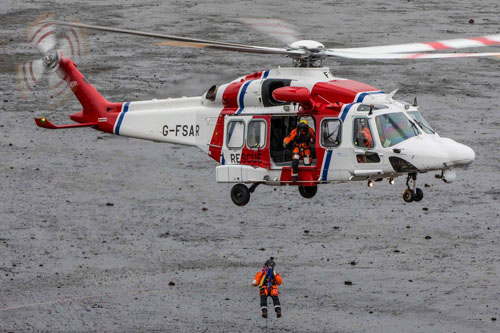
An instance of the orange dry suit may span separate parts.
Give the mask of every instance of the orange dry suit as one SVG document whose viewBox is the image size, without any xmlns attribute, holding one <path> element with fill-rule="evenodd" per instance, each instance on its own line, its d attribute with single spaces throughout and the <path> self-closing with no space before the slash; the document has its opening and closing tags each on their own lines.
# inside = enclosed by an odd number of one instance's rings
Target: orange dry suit
<svg viewBox="0 0 500 333">
<path fill-rule="evenodd" d="M 281 285 L 282 281 L 280 274 L 274 272 L 271 268 L 264 266 L 261 271 L 257 272 L 254 279 L 254 285 L 259 286 L 260 290 L 260 295 L 271 296 L 275 296 L 275 297 L 279 296 L 278 291 L 278 285 Z"/>
<path fill-rule="evenodd" d="M 364 144 L 366 148 L 370 148 L 373 147 L 373 139 L 369 128 L 368 127 L 364 127 L 362 130 L 362 134 L 364 142 Z"/>
<path fill-rule="evenodd" d="M 292 130 L 290 134 L 284 139 L 284 143 L 287 145 L 294 141 L 294 146 L 293 154 L 299 154 L 301 159 L 305 156 L 310 156 L 311 154 L 310 150 L 311 144 L 315 138 L 315 134 L 314 130 L 306 125 L 308 130 L 304 133 L 300 133 L 298 127 Z"/>
<path fill-rule="evenodd" d="M 310 147 L 315 138 L 315 133 L 313 129 L 303 123 L 299 123 L 299 124 L 284 140 L 284 146 L 290 144 L 293 140 L 294 146 L 292 157 L 293 157 L 292 164 L 292 178 L 294 182 L 297 181 L 298 173 L 298 168 L 300 159 L 303 159 L 305 165 L 312 165 L 311 151 Z"/>
</svg>

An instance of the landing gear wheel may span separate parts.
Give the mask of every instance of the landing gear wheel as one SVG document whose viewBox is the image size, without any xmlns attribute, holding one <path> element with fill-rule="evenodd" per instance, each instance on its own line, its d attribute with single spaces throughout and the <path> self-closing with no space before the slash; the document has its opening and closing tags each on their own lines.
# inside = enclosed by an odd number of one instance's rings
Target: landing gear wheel
<svg viewBox="0 0 500 333">
<path fill-rule="evenodd" d="M 403 193 L 403 200 L 408 203 L 413 202 L 415 199 L 415 193 L 414 191 L 410 189 L 405 189 Z"/>
<path fill-rule="evenodd" d="M 422 200 L 424 195 L 422 190 L 420 188 L 416 188 L 415 194 L 414 201 L 418 202 Z"/>
<path fill-rule="evenodd" d="M 249 202 L 250 198 L 250 191 L 246 185 L 242 184 L 238 184 L 234 185 L 231 191 L 231 198 L 234 204 L 238 205 L 239 206 L 243 206 L 247 204 Z"/>
<path fill-rule="evenodd" d="M 303 198 L 309 198 L 307 199 L 314 197 L 317 192 L 317 185 L 313 186 L 299 186 L 299 192 Z"/>
</svg>

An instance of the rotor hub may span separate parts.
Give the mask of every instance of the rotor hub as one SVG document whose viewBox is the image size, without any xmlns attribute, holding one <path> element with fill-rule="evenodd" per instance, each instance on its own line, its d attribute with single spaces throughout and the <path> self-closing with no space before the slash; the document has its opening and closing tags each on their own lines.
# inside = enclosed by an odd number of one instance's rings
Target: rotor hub
<svg viewBox="0 0 500 333">
<path fill-rule="evenodd" d="M 59 56 L 57 50 L 54 49 L 52 50 L 47 51 L 43 58 L 43 61 L 46 67 L 50 69 L 54 69 L 58 63 L 59 59 Z"/>
</svg>

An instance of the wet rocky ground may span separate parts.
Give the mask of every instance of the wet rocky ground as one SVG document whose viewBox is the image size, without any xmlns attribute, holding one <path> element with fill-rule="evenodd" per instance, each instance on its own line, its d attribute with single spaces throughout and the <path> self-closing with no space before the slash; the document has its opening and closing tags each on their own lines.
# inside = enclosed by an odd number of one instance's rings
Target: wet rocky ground
<svg viewBox="0 0 500 333">
<path fill-rule="evenodd" d="M 426 194 L 421 203 L 405 204 L 400 198 L 405 182 L 399 178 L 394 186 L 383 182 L 368 190 L 365 183 L 322 186 L 313 200 L 302 200 L 295 188 L 259 187 L 246 208 L 236 207 L 229 199 L 230 186 L 215 183 L 215 162 L 196 149 L 117 137 L 86 129 L 51 131 L 36 128 L 32 117 L 48 116 L 56 123 L 68 122 L 67 116 L 80 108 L 74 98 L 58 108 L 48 110 L 49 96 L 42 88 L 24 100 L 16 89 L 13 65 L 38 57 L 37 51 L 24 41 L 24 29 L 42 13 L 51 11 L 59 18 L 147 31 L 280 47 L 279 43 L 230 20 L 238 16 L 277 17 L 293 23 L 305 38 L 323 41 L 328 47 L 361 46 L 494 34 L 500 32 L 498 1 L 315 1 L 311 2 L 217 1 L 3 1 L 0 5 L 0 331 L 155 331 L 424 332 L 499 332 L 499 250 L 500 112 L 498 96 L 500 62 L 496 59 L 467 59 L 424 61 L 374 61 L 330 60 L 328 64 L 336 75 L 362 81 L 388 91 L 399 88 L 398 98 L 411 101 L 416 94 L 423 114 L 442 136 L 450 137 L 475 149 L 476 163 L 458 173 L 457 182 L 447 185 L 428 174 L 418 178 Z M 114 101 L 200 94 L 210 86 L 256 70 L 289 65 L 291 60 L 275 57 L 156 46 L 153 39 L 89 32 L 89 53 L 78 62 L 79 68 L 103 95 Z M 249 283 L 267 257 L 274 256 L 285 283 L 280 288 L 284 316 L 278 321 L 273 315 L 266 321 L 259 317 L 258 292 Z"/>
</svg>

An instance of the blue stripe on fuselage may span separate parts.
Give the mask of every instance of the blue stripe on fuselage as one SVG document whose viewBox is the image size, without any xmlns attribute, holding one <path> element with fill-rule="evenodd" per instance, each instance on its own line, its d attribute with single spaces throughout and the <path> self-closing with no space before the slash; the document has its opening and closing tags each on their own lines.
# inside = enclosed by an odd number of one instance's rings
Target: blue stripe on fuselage
<svg viewBox="0 0 500 333">
<path fill-rule="evenodd" d="M 347 115 L 347 114 L 352 106 L 354 105 L 352 104 L 349 104 L 345 105 L 345 106 L 340 118 L 341 118 L 342 121 L 344 121 Z"/>
<path fill-rule="evenodd" d="M 322 173 L 322 180 L 325 181 L 327 180 L 328 171 L 331 160 L 333 150 L 328 150 L 325 159 L 325 161 Z"/>
<path fill-rule="evenodd" d="M 130 102 L 125 102 L 127 103 L 124 103 L 123 109 L 118 118 L 118 120 L 115 129 L 115 134 L 118 135 L 119 135 L 120 128 L 125 114 L 128 111 Z"/>
<path fill-rule="evenodd" d="M 244 107 L 244 97 L 246 93 L 246 91 L 249 85 L 253 80 L 248 80 L 250 81 L 245 82 L 242 87 L 239 94 L 238 101 L 239 107 L 235 114 L 236 115 L 240 114 L 243 111 Z M 230 141 L 234 130 L 235 124 L 236 123 L 231 123 L 231 125 L 228 131 L 228 138 L 227 142 L 229 142 Z"/>
<path fill-rule="evenodd" d="M 361 103 L 367 95 L 374 94 L 382 94 L 385 92 L 381 91 L 377 91 L 375 92 L 369 92 L 361 93 L 356 100 L 356 103 Z"/>
<path fill-rule="evenodd" d="M 242 87 L 240 93 L 238 101 L 239 107 L 235 114 L 239 114 L 243 111 L 244 107 L 244 97 L 246 93 L 246 91 L 249 85 L 253 80 L 248 80 L 250 81 L 245 82 Z"/>
</svg>

